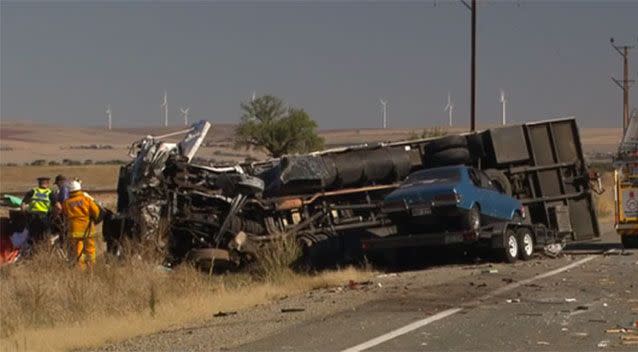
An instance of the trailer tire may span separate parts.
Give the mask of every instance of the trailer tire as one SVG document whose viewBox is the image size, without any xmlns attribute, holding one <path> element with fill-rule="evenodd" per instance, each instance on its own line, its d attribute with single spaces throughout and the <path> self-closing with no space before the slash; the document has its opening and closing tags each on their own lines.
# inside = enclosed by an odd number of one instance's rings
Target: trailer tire
<svg viewBox="0 0 638 352">
<path fill-rule="evenodd" d="M 456 165 L 463 164 L 467 164 L 471 161 L 469 149 L 462 147 L 452 148 L 441 151 L 430 155 L 428 164 L 435 167 L 438 166 Z"/>
<path fill-rule="evenodd" d="M 431 141 L 426 147 L 426 151 L 432 154 L 440 152 L 445 150 L 457 148 L 463 148 L 467 149 L 467 140 L 465 136 L 457 135 L 451 135 L 443 137 Z"/>
<path fill-rule="evenodd" d="M 503 193 L 510 196 L 512 195 L 512 187 L 510 182 L 506 175 L 502 171 L 494 169 L 485 169 L 484 172 L 496 188 Z"/>
<path fill-rule="evenodd" d="M 624 248 L 629 249 L 634 249 L 638 248 L 638 235 L 629 235 L 623 234 L 625 235 L 621 235 L 621 241 L 623 245 Z"/>
<path fill-rule="evenodd" d="M 509 229 L 504 232 L 504 242 L 502 250 L 502 256 L 505 261 L 509 263 L 514 263 L 517 261 L 519 252 L 519 246 L 518 239 L 516 234 L 513 230 Z"/>
<path fill-rule="evenodd" d="M 518 239 L 517 239 L 519 246 L 520 259 L 525 261 L 530 259 L 533 255 L 534 251 L 534 238 L 532 232 L 527 228 L 524 227 L 517 230 Z"/>
</svg>

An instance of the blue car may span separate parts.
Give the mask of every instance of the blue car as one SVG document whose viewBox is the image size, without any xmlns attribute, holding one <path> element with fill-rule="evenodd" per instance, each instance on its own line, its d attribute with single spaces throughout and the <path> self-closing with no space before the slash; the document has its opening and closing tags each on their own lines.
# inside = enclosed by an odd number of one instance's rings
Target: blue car
<svg viewBox="0 0 638 352">
<path fill-rule="evenodd" d="M 417 227 L 420 232 L 459 230 L 469 230 L 477 232 L 483 226 L 496 221 L 508 221 L 521 222 L 525 216 L 524 209 L 520 201 L 504 193 L 494 186 L 488 177 L 483 171 L 467 166 L 460 165 L 427 169 L 416 172 L 408 176 L 401 186 L 384 198 L 382 210 L 395 220 L 399 228 L 407 226 Z"/>
</svg>

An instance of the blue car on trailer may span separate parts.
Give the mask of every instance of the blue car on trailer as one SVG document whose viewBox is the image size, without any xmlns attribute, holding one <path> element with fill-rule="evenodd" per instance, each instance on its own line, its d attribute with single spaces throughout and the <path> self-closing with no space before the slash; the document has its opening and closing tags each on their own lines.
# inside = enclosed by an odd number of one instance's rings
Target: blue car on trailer
<svg viewBox="0 0 638 352">
<path fill-rule="evenodd" d="M 426 169 L 410 174 L 399 187 L 384 198 L 382 208 L 383 213 L 390 217 L 396 225 L 400 236 L 381 240 L 388 243 L 406 240 L 415 245 L 443 245 L 457 243 L 476 243 L 481 240 L 499 249 L 504 249 L 505 260 L 513 261 L 520 255 L 525 259 L 533 253 L 533 234 L 531 225 L 525 223 L 525 209 L 520 201 L 504 193 L 484 171 L 466 165 L 458 165 Z"/>
</svg>

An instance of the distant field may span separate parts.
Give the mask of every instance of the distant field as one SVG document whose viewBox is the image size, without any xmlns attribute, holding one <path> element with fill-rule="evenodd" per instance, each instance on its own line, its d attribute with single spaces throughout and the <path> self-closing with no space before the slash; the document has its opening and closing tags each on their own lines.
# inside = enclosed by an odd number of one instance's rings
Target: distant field
<svg viewBox="0 0 638 352">
<path fill-rule="evenodd" d="M 48 176 L 54 179 L 56 175 L 63 174 L 68 178 L 79 177 L 83 182 L 85 189 L 115 189 L 119 170 L 119 165 L 93 165 L 91 166 L 30 166 L 0 167 L 0 191 L 5 192 L 15 192 L 19 194 L 35 186 L 37 177 L 44 176 Z"/>
</svg>

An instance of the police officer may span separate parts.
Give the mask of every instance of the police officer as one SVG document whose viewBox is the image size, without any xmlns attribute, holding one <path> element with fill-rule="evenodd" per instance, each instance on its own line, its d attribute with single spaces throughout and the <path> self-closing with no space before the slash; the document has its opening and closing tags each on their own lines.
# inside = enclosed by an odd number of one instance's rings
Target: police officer
<svg viewBox="0 0 638 352">
<path fill-rule="evenodd" d="M 49 187 L 50 181 L 50 177 L 40 177 L 36 180 L 38 181 L 38 186 L 27 192 L 22 201 L 21 208 L 29 213 L 29 234 L 32 240 L 37 241 L 43 238 L 49 231 L 49 215 L 55 202 L 54 194 Z"/>
</svg>

